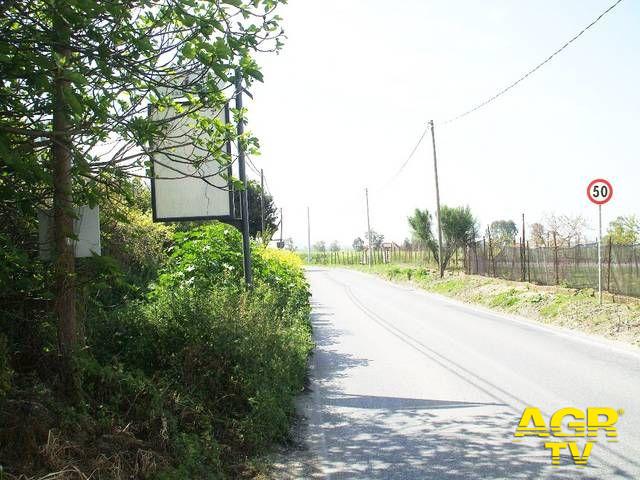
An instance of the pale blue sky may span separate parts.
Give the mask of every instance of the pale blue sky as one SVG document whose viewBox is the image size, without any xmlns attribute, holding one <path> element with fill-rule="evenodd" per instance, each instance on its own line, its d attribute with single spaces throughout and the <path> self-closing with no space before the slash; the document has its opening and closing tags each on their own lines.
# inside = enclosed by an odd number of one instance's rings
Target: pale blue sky
<svg viewBox="0 0 640 480">
<path fill-rule="evenodd" d="M 370 188 L 372 228 L 399 242 L 409 235 L 406 217 L 417 207 L 433 209 L 435 202 L 431 145 L 425 141 L 403 173 L 388 188 L 382 188 L 408 155 L 429 119 L 441 120 L 455 115 L 490 96 L 548 56 L 609 6 L 614 0 L 463 1 L 459 0 L 292 0 L 281 12 L 288 38 L 282 54 L 261 59 L 266 82 L 254 88 L 255 100 L 249 106 L 250 129 L 261 139 L 263 155 L 253 161 L 265 170 L 269 186 L 285 216 L 285 236 L 292 236 L 298 245 L 306 245 L 306 205 L 312 208 L 312 241 L 336 239 L 346 245 L 366 230 L 364 187 Z M 541 220 L 545 214 L 583 214 L 595 230 L 598 210 L 587 201 L 585 192 L 589 179 L 607 177 L 615 187 L 614 200 L 602 210 L 605 223 L 620 214 L 640 213 L 640 1 L 625 0 L 585 35 L 521 85 L 487 107 L 451 125 L 437 128 L 442 204 L 470 206 L 482 225 L 504 218 L 518 220 L 525 211 L 528 223 Z"/>
</svg>

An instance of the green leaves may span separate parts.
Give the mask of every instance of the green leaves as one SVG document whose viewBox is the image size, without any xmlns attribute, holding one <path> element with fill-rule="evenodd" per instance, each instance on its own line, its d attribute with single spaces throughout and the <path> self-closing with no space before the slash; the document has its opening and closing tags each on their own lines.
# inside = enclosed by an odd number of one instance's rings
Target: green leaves
<svg viewBox="0 0 640 480">
<path fill-rule="evenodd" d="M 76 166 L 71 172 L 75 198 L 90 197 L 97 201 L 122 188 L 127 175 L 140 173 L 149 159 L 147 153 L 149 145 L 160 145 L 166 132 L 161 115 L 149 120 L 148 104 L 157 107 L 155 113 L 180 103 L 176 111 L 194 121 L 197 128 L 188 138 L 208 152 L 230 162 L 223 150 L 227 141 L 240 142 L 250 153 L 259 154 L 257 139 L 248 134 L 238 139 L 234 129 L 202 118 L 221 110 L 233 94 L 234 71 L 241 69 L 246 85 L 264 78 L 253 56 L 257 50 L 277 49 L 283 36 L 277 30 L 280 20 L 273 10 L 282 0 L 222 0 L 215 2 L 196 0 L 114 0 L 107 2 L 96 0 L 78 0 L 68 1 L 31 0 L 27 2 L 8 2 L 0 19 L 0 94 L 0 108 L 5 114 L 1 124 L 23 134 L 6 134 L 0 137 L 0 154 L 8 167 L 0 171 L 6 184 L 20 185 L 20 195 L 32 199 L 33 204 L 51 200 L 51 138 L 55 82 L 61 78 L 66 81 L 61 96 L 67 116 Z M 12 205 L 11 192 L 7 188 L 5 204 Z M 247 122 L 242 111 L 232 121 Z M 102 189 L 94 189 L 97 183 L 109 186 Z"/>
<path fill-rule="evenodd" d="M 64 97 L 71 109 L 75 115 L 80 115 L 84 112 L 84 108 L 81 100 L 79 96 L 74 92 L 72 88 L 68 87 L 64 89 Z"/>
<path fill-rule="evenodd" d="M 186 42 L 182 48 L 181 52 L 186 58 L 191 59 L 195 58 L 196 54 L 196 50 L 195 45 L 191 42 Z"/>
<path fill-rule="evenodd" d="M 78 72 L 67 72 L 66 75 L 69 80 L 73 82 L 76 86 L 81 87 L 87 84 L 87 80 L 85 76 Z"/>
</svg>

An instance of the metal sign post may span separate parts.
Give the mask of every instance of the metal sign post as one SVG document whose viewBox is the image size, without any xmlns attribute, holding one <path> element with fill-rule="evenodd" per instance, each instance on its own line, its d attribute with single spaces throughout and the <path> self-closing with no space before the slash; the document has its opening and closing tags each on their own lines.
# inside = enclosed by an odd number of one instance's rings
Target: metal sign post
<svg viewBox="0 0 640 480">
<path fill-rule="evenodd" d="M 244 146 L 242 144 L 242 137 L 244 133 L 244 127 L 243 120 L 240 116 L 237 123 L 238 149 L 239 180 L 243 183 L 243 189 L 240 193 L 243 243 L 243 260 L 245 283 L 250 289 L 253 285 L 252 264 L 250 244 L 249 219 L 248 208 L 248 184 L 246 175 Z M 240 113 L 243 108 L 242 94 L 243 90 L 242 83 L 242 75 L 239 69 L 236 72 L 236 98 L 236 108 Z"/>
<path fill-rule="evenodd" d="M 602 294 L 602 205 L 607 203 L 611 200 L 613 193 L 613 188 L 610 182 L 604 179 L 595 179 L 587 186 L 587 195 L 590 201 L 598 206 L 599 227 L 598 228 L 598 240 L 597 244 L 598 248 L 598 281 L 599 301 L 602 306 L 603 301 Z"/>
</svg>

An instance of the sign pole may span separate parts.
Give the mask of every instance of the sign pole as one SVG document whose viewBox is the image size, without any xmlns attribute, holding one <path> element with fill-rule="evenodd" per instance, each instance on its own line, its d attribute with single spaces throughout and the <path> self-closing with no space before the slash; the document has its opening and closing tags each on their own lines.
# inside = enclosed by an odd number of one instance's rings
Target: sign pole
<svg viewBox="0 0 640 480">
<path fill-rule="evenodd" d="M 244 128 L 243 119 L 239 118 L 237 123 L 238 149 L 239 178 L 243 185 L 243 189 L 240 193 L 241 207 L 241 217 L 243 241 L 243 260 L 245 283 L 250 289 L 253 284 L 252 265 L 251 258 L 248 210 L 248 184 L 246 175 L 245 160 L 245 153 L 241 138 L 244 133 Z M 243 108 L 242 93 L 242 75 L 240 70 L 236 70 L 236 80 L 235 78 L 236 96 L 235 100 L 237 110 L 241 112 Z"/>
<path fill-rule="evenodd" d="M 603 302 L 602 283 L 602 205 L 607 203 L 611 200 L 613 193 L 613 186 L 607 179 L 599 178 L 590 182 L 587 188 L 587 196 L 590 201 L 598 206 L 598 237 L 597 241 L 598 253 L 598 282 L 599 302 L 601 306 Z"/>
<path fill-rule="evenodd" d="M 598 246 L 598 278 L 599 298 L 600 306 L 603 302 L 602 291 L 602 205 L 598 205 L 599 213 L 599 223 Z"/>
</svg>

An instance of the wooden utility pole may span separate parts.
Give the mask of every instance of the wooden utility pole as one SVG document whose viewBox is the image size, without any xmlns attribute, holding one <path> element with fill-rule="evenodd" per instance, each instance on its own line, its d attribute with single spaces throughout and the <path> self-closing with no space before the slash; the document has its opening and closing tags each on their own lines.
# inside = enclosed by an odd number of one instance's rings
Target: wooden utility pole
<svg viewBox="0 0 640 480">
<path fill-rule="evenodd" d="M 69 119 L 70 107 L 65 98 L 65 90 L 71 87 L 65 71 L 71 59 L 71 52 L 69 46 L 71 32 L 63 14 L 66 9 L 65 2 L 55 1 L 52 5 L 55 41 L 53 54 L 65 62 L 56 62 L 56 66 L 53 89 L 52 145 L 53 209 L 54 273 L 55 283 L 55 312 L 57 323 L 58 349 L 61 360 L 61 377 L 65 392 L 69 398 L 75 401 L 80 398 L 80 383 L 73 358 L 79 342 L 77 323 L 76 300 L 75 263 L 73 239 L 74 215 L 72 193 L 72 161 L 70 132 L 71 124 Z"/>
<path fill-rule="evenodd" d="M 252 262 L 251 258 L 248 202 L 248 183 L 246 175 L 245 156 L 244 146 L 242 144 L 241 138 L 244 133 L 244 124 L 240 117 L 237 124 L 238 150 L 239 180 L 243 183 L 243 189 L 240 193 L 242 219 L 241 217 L 243 241 L 243 258 L 244 276 L 247 287 L 251 288 L 253 285 Z M 242 74 L 240 70 L 236 70 L 235 87 L 236 88 L 235 97 L 236 109 L 241 112 L 243 108 L 243 102 L 242 93 L 243 89 L 242 82 Z"/>
<path fill-rule="evenodd" d="M 435 129 L 433 120 L 430 120 L 429 124 L 431 129 L 432 137 L 433 155 L 435 179 L 436 199 L 438 230 L 438 262 L 440 273 L 440 277 L 442 278 L 444 274 L 444 265 L 442 259 L 442 236 L 441 215 L 440 206 L 439 183 L 437 163 L 436 145 L 435 136 Z"/>
<path fill-rule="evenodd" d="M 370 223 L 369 199 L 368 194 L 368 188 L 365 188 L 366 205 L 367 217 L 367 224 L 368 242 L 369 246 L 368 259 L 368 263 L 370 267 L 372 264 L 373 244 L 372 239 L 372 235 Z"/>
</svg>

